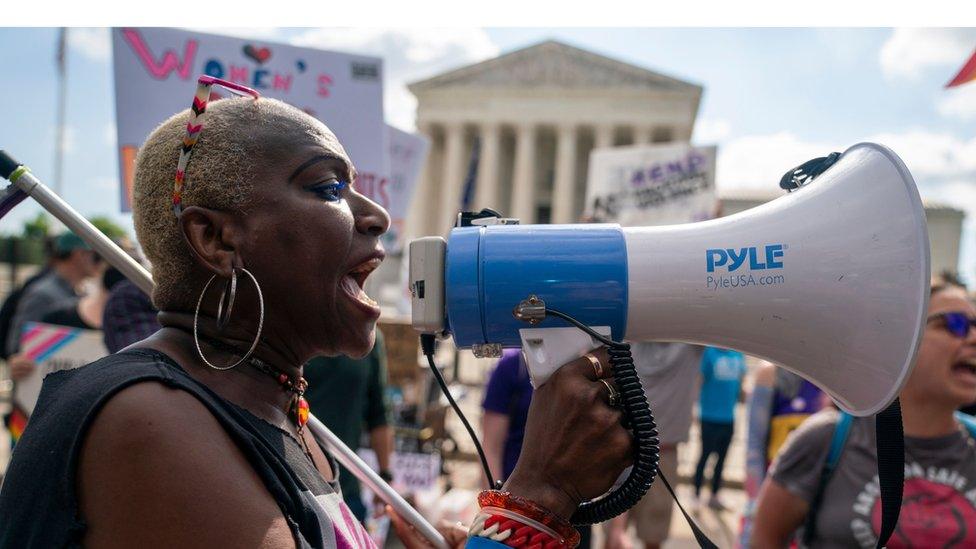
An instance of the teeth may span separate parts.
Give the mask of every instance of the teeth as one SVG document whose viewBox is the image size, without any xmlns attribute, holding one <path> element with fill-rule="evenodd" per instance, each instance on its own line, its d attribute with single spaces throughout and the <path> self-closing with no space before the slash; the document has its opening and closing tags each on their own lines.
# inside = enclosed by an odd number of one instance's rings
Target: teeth
<svg viewBox="0 0 976 549">
<path fill-rule="evenodd" d="M 374 258 L 365 262 L 353 269 L 350 273 L 368 273 L 378 268 L 381 263 L 381 259 L 377 258 Z"/>
<path fill-rule="evenodd" d="M 370 298 L 361 288 L 357 297 L 358 299 L 370 305 L 375 306 L 377 305 L 377 302 Z"/>
</svg>

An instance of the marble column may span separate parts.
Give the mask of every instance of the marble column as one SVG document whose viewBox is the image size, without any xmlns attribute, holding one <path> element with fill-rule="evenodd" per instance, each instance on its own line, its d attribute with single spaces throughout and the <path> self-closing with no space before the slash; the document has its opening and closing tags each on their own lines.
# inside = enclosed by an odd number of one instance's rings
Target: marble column
<svg viewBox="0 0 976 549">
<path fill-rule="evenodd" d="M 672 142 L 675 138 L 673 128 L 666 126 L 660 126 L 653 128 L 652 142 L 659 143 Z"/>
<path fill-rule="evenodd" d="M 516 147 L 514 164 L 513 187 L 512 215 L 520 220 L 521 224 L 530 224 L 535 222 L 536 216 L 536 206 L 535 202 L 536 194 L 535 168 L 536 158 L 536 126 L 529 124 L 520 124 L 516 131 Z"/>
<path fill-rule="evenodd" d="M 636 126 L 633 128 L 634 134 L 634 142 L 641 145 L 655 142 L 655 128 L 648 126 L 649 127 Z"/>
<path fill-rule="evenodd" d="M 599 149 L 613 147 L 614 145 L 614 131 L 615 129 L 613 125 L 605 124 L 596 126 L 595 133 L 594 148 Z"/>
<path fill-rule="evenodd" d="M 569 223 L 573 221 L 575 216 L 574 207 L 575 202 L 574 191 L 577 138 L 576 127 L 572 125 L 563 125 L 558 128 L 557 134 L 556 160 L 552 204 L 552 223 Z"/>
<path fill-rule="evenodd" d="M 476 193 L 474 209 L 491 208 L 497 211 L 502 211 L 498 189 L 499 183 L 498 178 L 501 131 L 498 123 L 485 123 L 479 128 L 480 140 L 480 154 L 476 184 Z"/>
<path fill-rule="evenodd" d="M 461 205 L 461 195 L 463 191 L 465 163 L 464 136 L 464 125 L 459 122 L 453 122 L 445 125 L 445 148 L 439 206 L 441 210 L 432 217 L 436 219 L 436 234 L 446 234 L 454 224 Z"/>
</svg>

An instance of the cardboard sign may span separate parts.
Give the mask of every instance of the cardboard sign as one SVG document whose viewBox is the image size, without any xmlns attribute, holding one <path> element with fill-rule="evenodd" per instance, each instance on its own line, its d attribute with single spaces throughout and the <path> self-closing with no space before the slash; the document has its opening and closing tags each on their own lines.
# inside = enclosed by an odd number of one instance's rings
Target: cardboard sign
<svg viewBox="0 0 976 549">
<path fill-rule="evenodd" d="M 417 334 L 409 320 L 398 320 L 382 317 L 377 326 L 383 335 L 387 358 L 387 373 L 391 383 L 398 385 L 408 380 L 412 380 L 425 371 L 419 367 L 418 359 L 420 348 Z"/>
<path fill-rule="evenodd" d="M 413 493 L 427 491 L 436 487 L 440 472 L 441 464 L 441 456 L 437 454 L 432 454 L 409 452 L 394 452 L 391 456 L 391 467 L 394 479 L 391 484 L 399 493 Z M 378 470 L 378 463 L 375 452 L 369 448 L 358 448 L 357 453 L 373 470 Z M 364 501 L 369 502 L 372 496 L 368 489 L 363 485 Z"/>
<path fill-rule="evenodd" d="M 78 368 L 108 355 L 103 342 L 102 331 L 78 329 L 55 325 L 33 322 L 27 322 L 24 327 L 20 344 L 20 353 L 37 363 L 37 367 L 31 375 L 16 382 L 13 396 L 14 404 L 29 415 L 33 412 L 41 389 L 43 378 L 49 374 L 56 371 Z"/>
<path fill-rule="evenodd" d="M 716 212 L 715 171 L 716 146 L 695 147 L 685 143 L 680 143 L 593 150 L 590 156 L 585 213 L 596 222 L 614 222 L 626 226 L 642 226 L 687 223 L 713 218 Z"/>
<path fill-rule="evenodd" d="M 254 88 L 263 96 L 282 100 L 321 120 L 335 133 L 355 165 L 361 179 L 378 181 L 387 175 L 383 113 L 382 60 L 376 57 L 355 55 L 165 28 L 117 28 L 112 30 L 120 171 L 122 184 L 121 211 L 131 210 L 133 163 L 137 150 L 156 126 L 177 112 L 189 108 L 196 90 L 198 76 L 205 74 Z M 225 97 L 230 94 L 215 85 L 213 91 Z"/>
<path fill-rule="evenodd" d="M 428 490 L 435 487 L 440 472 L 441 458 L 439 454 L 434 454 L 399 452 L 395 452 L 392 457 L 392 466 L 394 477 L 394 482 L 399 486 L 403 486 L 408 492 L 418 492 Z"/>
</svg>

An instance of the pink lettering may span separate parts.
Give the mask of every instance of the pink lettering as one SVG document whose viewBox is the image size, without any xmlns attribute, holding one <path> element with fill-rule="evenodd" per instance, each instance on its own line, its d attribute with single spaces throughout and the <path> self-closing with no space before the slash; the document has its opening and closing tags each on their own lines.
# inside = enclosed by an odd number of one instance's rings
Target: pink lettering
<svg viewBox="0 0 976 549">
<path fill-rule="evenodd" d="M 321 97 L 329 97 L 330 93 L 329 86 L 331 86 L 333 82 L 332 78 L 326 74 L 321 74 L 318 78 L 318 90 L 317 94 Z"/>
<path fill-rule="evenodd" d="M 140 33 L 134 29 L 123 29 L 122 33 L 124 38 L 142 62 L 148 72 L 155 78 L 161 80 L 168 78 L 170 72 L 175 70 L 180 79 L 185 80 L 189 78 L 198 44 L 196 40 L 187 40 L 184 46 L 183 59 L 182 64 L 176 53 L 171 50 L 166 50 L 158 63 Z"/>
<path fill-rule="evenodd" d="M 229 73 L 229 80 L 234 82 L 248 84 L 248 68 L 245 66 L 237 66 L 231 65 Z"/>
<path fill-rule="evenodd" d="M 272 89 L 286 92 L 290 92 L 290 87 L 292 83 L 292 74 L 285 75 L 281 75 L 275 72 Z"/>
<path fill-rule="evenodd" d="M 379 187 L 379 191 L 380 203 L 384 208 L 388 209 L 390 206 L 390 199 L 387 190 L 388 179 L 384 177 L 380 179 L 378 187 Z"/>
<path fill-rule="evenodd" d="M 361 194 L 374 201 L 374 186 L 375 176 L 371 173 L 359 173 L 356 178 L 355 185 Z"/>
</svg>

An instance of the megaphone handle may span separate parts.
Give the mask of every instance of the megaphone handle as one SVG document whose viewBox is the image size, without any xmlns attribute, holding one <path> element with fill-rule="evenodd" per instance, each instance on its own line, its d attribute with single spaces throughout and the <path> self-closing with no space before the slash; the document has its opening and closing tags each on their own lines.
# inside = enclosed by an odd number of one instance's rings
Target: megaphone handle
<svg viewBox="0 0 976 549">
<path fill-rule="evenodd" d="M 537 388 L 546 382 L 553 373 L 566 363 L 601 345 L 601 341 L 595 339 L 574 327 L 550 327 L 546 328 L 524 328 L 519 330 L 522 347 L 522 355 L 533 387 Z M 610 337 L 611 329 L 607 326 L 590 327 L 604 336 Z"/>
</svg>

